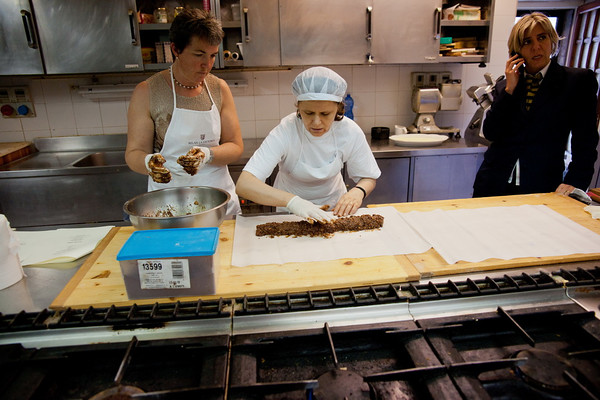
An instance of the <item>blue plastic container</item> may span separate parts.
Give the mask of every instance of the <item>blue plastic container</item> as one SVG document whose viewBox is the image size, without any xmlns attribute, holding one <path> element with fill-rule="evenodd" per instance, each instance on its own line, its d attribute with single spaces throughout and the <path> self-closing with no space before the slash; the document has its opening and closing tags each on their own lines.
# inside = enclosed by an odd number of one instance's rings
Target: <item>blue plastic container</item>
<svg viewBox="0 0 600 400">
<path fill-rule="evenodd" d="M 219 229 L 215 227 L 208 228 L 186 228 L 134 231 L 118 253 L 117 259 L 120 263 L 129 299 L 138 299 L 211 295 L 216 294 L 217 272 L 218 266 L 217 248 L 219 236 Z"/>
</svg>

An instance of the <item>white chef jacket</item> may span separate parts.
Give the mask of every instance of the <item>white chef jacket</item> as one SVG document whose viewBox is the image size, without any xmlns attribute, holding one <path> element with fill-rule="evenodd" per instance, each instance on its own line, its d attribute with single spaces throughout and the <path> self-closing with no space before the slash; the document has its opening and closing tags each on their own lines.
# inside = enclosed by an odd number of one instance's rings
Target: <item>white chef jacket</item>
<svg viewBox="0 0 600 400">
<path fill-rule="evenodd" d="M 279 170 L 274 187 L 297 195 L 318 205 L 329 204 L 332 208 L 346 191 L 341 172 L 342 165 L 346 163 L 348 175 L 356 183 L 362 178 L 377 179 L 381 174 L 372 152 L 360 127 L 352 120 L 348 118 L 333 122 L 328 132 L 317 138 L 306 130 L 302 121 L 295 112 L 281 119 L 280 124 L 273 129 L 265 139 L 243 169 L 264 182 L 278 165 Z M 323 181 L 317 185 L 303 184 L 291 185 L 290 182 L 297 183 L 300 175 L 305 176 L 308 168 L 317 169 L 323 176 Z M 329 174 L 321 171 L 328 169 L 336 172 Z"/>
</svg>

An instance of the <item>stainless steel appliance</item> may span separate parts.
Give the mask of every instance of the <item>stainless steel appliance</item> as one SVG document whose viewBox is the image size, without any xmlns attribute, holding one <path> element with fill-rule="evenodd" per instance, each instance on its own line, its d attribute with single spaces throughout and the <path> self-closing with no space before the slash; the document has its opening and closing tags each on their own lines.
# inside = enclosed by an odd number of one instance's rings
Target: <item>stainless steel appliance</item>
<svg viewBox="0 0 600 400">
<path fill-rule="evenodd" d="M 436 282 L 379 285 L 284 294 L 148 305 L 39 312 L 0 316 L 0 396 L 4 399 L 73 398 L 95 399 L 104 397 L 90 397 L 126 387 L 136 389 L 136 398 L 169 399 L 203 398 L 208 399 L 539 399 L 591 399 L 600 397 L 600 322 L 577 293 L 596 297 L 593 306 L 597 312 L 600 283 L 600 267 L 574 264 L 571 269 L 541 268 L 536 272 L 497 273 Z"/>
<path fill-rule="evenodd" d="M 89 0 L 85 1 L 73 0 L 0 0 L 0 26 L 2 30 L 0 37 L 0 75 L 55 74 L 142 71 L 143 67 L 135 0 Z"/>
<path fill-rule="evenodd" d="M 465 131 L 465 140 L 469 146 L 470 145 L 482 144 L 487 146 L 491 143 L 481 135 L 481 130 L 485 113 L 491 106 L 493 99 L 492 93 L 497 82 L 505 78 L 503 75 L 495 80 L 492 77 L 491 73 L 485 73 L 484 76 L 486 83 L 476 86 L 471 86 L 467 91 L 467 95 L 479 106 L 475 112 Z"/>
<path fill-rule="evenodd" d="M 462 102 L 462 86 L 460 80 L 452 80 L 431 86 L 414 86 L 412 96 L 412 110 L 417 114 L 413 123 L 408 128 L 409 133 L 420 133 L 447 134 L 452 137 L 460 138 L 460 129 L 453 127 L 440 127 L 436 124 L 434 116 L 436 112 L 446 110 L 458 110 Z"/>
</svg>

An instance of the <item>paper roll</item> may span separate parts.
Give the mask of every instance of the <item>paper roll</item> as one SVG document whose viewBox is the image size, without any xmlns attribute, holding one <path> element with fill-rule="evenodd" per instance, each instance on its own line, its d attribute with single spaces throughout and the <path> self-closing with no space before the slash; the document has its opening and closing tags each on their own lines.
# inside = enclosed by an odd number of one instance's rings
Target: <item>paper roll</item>
<svg viewBox="0 0 600 400">
<path fill-rule="evenodd" d="M 224 49 L 223 54 L 225 60 L 230 60 L 231 58 L 231 51 L 227 50 L 225 50 Z"/>
<path fill-rule="evenodd" d="M 239 54 L 236 52 L 232 52 L 231 55 L 231 59 L 234 60 L 238 60 L 239 58 Z"/>
<path fill-rule="evenodd" d="M 24 273 L 20 261 L 18 252 L 19 248 L 19 243 L 16 234 L 11 230 L 10 225 L 5 215 L 0 214 L 0 289 L 3 289 L 12 285 L 18 282 L 24 277 Z"/>
</svg>

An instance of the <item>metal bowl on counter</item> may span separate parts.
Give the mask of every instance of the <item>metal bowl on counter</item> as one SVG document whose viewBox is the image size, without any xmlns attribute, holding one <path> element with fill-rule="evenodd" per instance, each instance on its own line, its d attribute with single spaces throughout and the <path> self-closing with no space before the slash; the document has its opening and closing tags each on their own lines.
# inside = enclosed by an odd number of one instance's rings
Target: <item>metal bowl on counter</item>
<svg viewBox="0 0 600 400">
<path fill-rule="evenodd" d="M 219 227 L 225 217 L 230 194 L 222 189 L 202 186 L 180 187 L 156 190 L 139 195 L 125 202 L 123 209 L 128 216 L 134 228 L 139 230 L 198 227 Z"/>
</svg>

